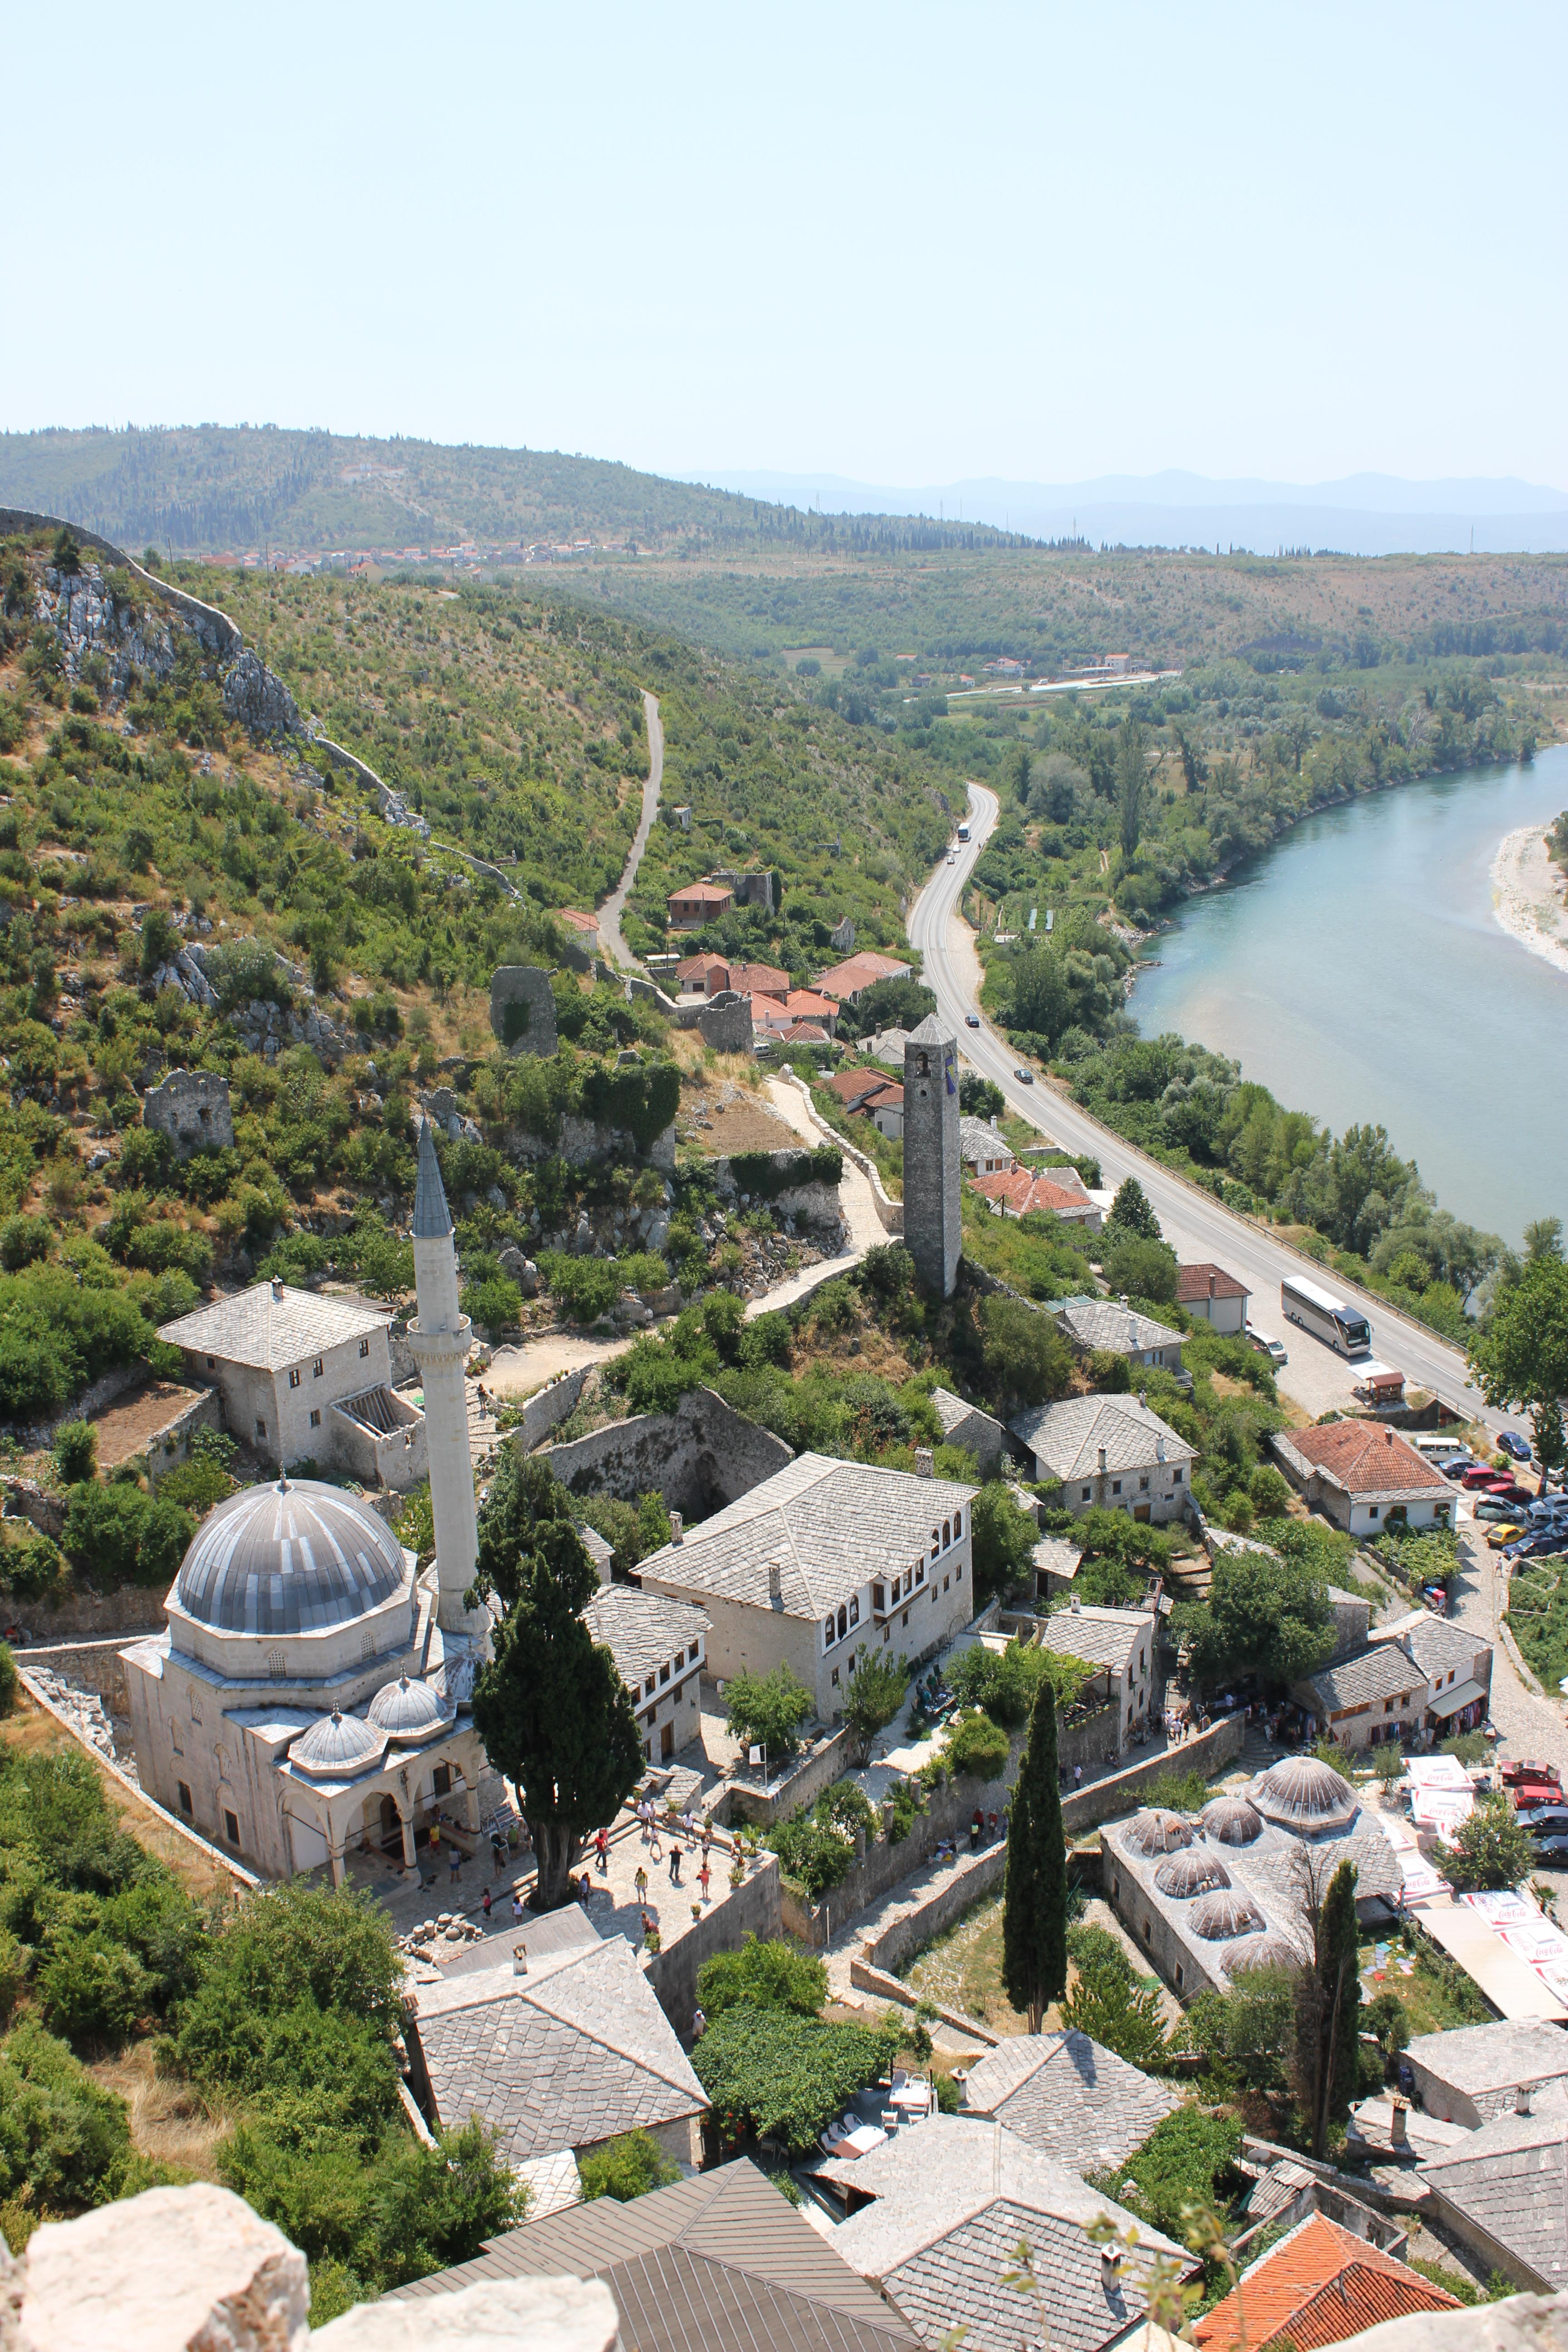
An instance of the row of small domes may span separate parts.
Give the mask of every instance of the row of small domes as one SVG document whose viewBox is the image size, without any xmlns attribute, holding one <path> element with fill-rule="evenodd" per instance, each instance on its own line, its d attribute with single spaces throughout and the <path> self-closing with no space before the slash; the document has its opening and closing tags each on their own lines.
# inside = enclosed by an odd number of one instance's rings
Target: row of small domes
<svg viewBox="0 0 1568 2352">
<path fill-rule="evenodd" d="M 336 1710 L 320 1718 L 294 1741 L 289 1750 L 289 1763 L 310 1775 L 330 1776 L 362 1769 L 377 1759 L 389 1743 L 417 1743 L 453 1720 L 453 1712 L 428 1684 L 403 1676 L 384 1685 L 374 1696 L 364 1717 Z"/>
</svg>

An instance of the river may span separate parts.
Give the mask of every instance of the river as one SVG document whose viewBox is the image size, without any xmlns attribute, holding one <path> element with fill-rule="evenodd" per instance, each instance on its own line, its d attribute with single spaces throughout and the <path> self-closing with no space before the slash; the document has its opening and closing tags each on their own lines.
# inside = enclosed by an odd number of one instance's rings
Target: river
<svg viewBox="0 0 1568 2352">
<path fill-rule="evenodd" d="M 1337 1131 L 1356 1121 L 1380 1121 L 1445 1207 L 1517 1245 L 1529 1220 L 1551 1213 L 1568 1221 L 1568 1086 L 1563 1082 L 1568 1032 L 1568 979 L 1503 931 L 1494 917 L 1490 866 L 1503 835 L 1527 824 L 1547 824 L 1568 803 L 1568 744 L 1543 750 L 1532 764 L 1468 771 L 1365 796 L 1308 818 L 1211 891 L 1192 898 L 1151 950 L 1159 960 L 1138 977 L 1130 1006 L 1146 1037 L 1170 1029 L 1235 1058 L 1287 1107 L 1310 1111 Z"/>
</svg>

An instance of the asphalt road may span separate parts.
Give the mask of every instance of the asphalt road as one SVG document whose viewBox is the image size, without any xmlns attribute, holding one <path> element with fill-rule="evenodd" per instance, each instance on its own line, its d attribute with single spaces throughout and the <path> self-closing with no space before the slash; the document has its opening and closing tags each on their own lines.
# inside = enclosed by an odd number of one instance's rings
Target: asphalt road
<svg viewBox="0 0 1568 2352">
<path fill-rule="evenodd" d="M 943 1017 L 952 1022 L 966 1060 L 1001 1087 L 1009 1107 L 1072 1154 L 1091 1153 L 1100 1160 L 1108 1187 L 1134 1173 L 1151 1201 L 1164 1234 L 1184 1262 L 1214 1262 L 1249 1286 L 1248 1318 L 1262 1331 L 1283 1341 L 1291 1360 L 1278 1377 L 1280 1390 L 1314 1414 L 1351 1401 L 1352 1372 L 1334 1352 L 1281 1317 L 1280 1283 L 1289 1274 L 1305 1274 L 1355 1299 L 1369 1314 L 1375 1358 L 1402 1370 L 1409 1385 L 1434 1390 L 1447 1402 L 1498 1430 L 1507 1418 L 1484 1407 L 1459 1351 L 1390 1308 L 1384 1301 L 1343 1283 L 1138 1151 L 1038 1077 L 1031 1087 L 1014 1076 L 1021 1058 L 982 1015 L 979 1029 L 965 1027 L 965 1015 L 978 1013 L 982 971 L 971 930 L 958 912 L 969 876 L 998 816 L 997 797 L 981 785 L 970 784 L 970 842 L 958 845 L 954 864 L 940 863 L 911 909 L 907 927 Z"/>
<path fill-rule="evenodd" d="M 640 819 L 622 876 L 615 890 L 598 910 L 599 941 L 602 955 L 624 970 L 641 970 L 621 934 L 621 920 L 658 809 L 662 778 L 664 740 L 658 698 L 645 689 L 643 693 L 650 758 L 648 773 L 644 784 Z"/>
</svg>

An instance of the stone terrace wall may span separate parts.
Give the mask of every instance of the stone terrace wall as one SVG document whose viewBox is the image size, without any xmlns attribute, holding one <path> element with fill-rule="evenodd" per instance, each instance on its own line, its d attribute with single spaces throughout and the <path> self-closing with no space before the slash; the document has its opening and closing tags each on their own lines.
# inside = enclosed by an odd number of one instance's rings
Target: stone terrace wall
<svg viewBox="0 0 1568 2352">
<path fill-rule="evenodd" d="M 26 1675 L 47 1670 L 67 1678 L 72 1684 L 98 1693 L 110 1715 L 126 1716 L 129 1712 L 128 1688 L 121 1651 L 135 1635 L 122 1634 L 109 1638 L 28 1647 L 17 1654 L 20 1666 Z"/>
<path fill-rule="evenodd" d="M 849 1769 L 854 1760 L 856 1736 L 847 1726 L 826 1740 L 793 1772 L 765 1786 L 740 1778 L 731 1779 L 718 1804 L 711 1809 L 712 1816 L 725 1827 L 742 1821 L 765 1829 L 802 1806 L 810 1805 Z"/>
<path fill-rule="evenodd" d="M 549 1432 L 570 1416 L 595 1366 L 586 1365 L 563 1374 L 527 1399 L 521 1409 L 522 1418 L 515 1435 L 524 1451 L 532 1450 Z"/>
<path fill-rule="evenodd" d="M 1063 1801 L 1064 1824 L 1070 1838 L 1139 1804 L 1146 1784 L 1167 1774 L 1181 1775 L 1196 1769 L 1206 1780 L 1213 1779 L 1243 1750 L 1245 1728 L 1244 1717 L 1238 1712 L 1211 1726 L 1209 1732 L 1196 1736 L 1178 1748 L 1163 1750 L 1087 1787 Z"/>
<path fill-rule="evenodd" d="M 659 1491 L 668 1506 L 694 1521 L 744 1494 L 795 1459 L 790 1448 L 780 1439 L 733 1412 L 714 1391 L 700 1387 L 682 1397 L 672 1415 L 639 1415 L 542 1451 L 541 1457 L 558 1479 L 574 1495 L 602 1494 L 633 1502 L 644 1492 Z"/>
<path fill-rule="evenodd" d="M 741 1888 L 730 1891 L 658 1953 L 643 1957 L 644 1972 L 673 2029 L 683 2036 L 689 2032 L 696 2002 L 697 1975 L 705 1961 L 719 1952 L 740 1948 L 748 1932 L 763 1941 L 779 1937 L 784 1923 L 778 1857 L 764 1853 L 751 1866 Z M 667 1911 L 673 1908 L 673 1899 L 661 1906 Z"/>
</svg>

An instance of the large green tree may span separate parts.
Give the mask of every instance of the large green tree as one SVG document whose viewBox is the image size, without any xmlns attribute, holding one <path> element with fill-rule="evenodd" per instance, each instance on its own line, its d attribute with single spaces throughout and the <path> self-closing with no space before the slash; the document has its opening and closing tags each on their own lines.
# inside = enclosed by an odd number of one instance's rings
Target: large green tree
<svg viewBox="0 0 1568 2352">
<path fill-rule="evenodd" d="M 1325 1870 L 1321 1859 L 1304 1848 L 1297 1858 L 1305 1912 L 1313 1936 L 1313 1960 L 1297 1981 L 1296 2085 L 1315 2159 L 1325 2157 L 1330 2122 L 1346 2116 L 1355 2088 L 1359 2050 L 1360 1997 L 1354 1864 L 1342 1862 L 1323 1888 Z"/>
<path fill-rule="evenodd" d="M 1137 1178 L 1131 1175 L 1125 1178 L 1115 1194 L 1106 1223 L 1108 1238 L 1112 1229 L 1156 1243 L 1162 1240 L 1161 1227 L 1153 1208 Z"/>
<path fill-rule="evenodd" d="M 1269 1688 L 1283 1689 L 1315 1671 L 1330 1656 L 1333 1641 L 1333 1613 L 1323 1573 L 1306 1561 L 1285 1561 L 1260 1550 L 1222 1554 L 1215 1561 L 1208 1602 L 1182 1606 L 1175 1629 L 1190 1644 L 1193 1671 L 1200 1682 L 1209 1685 L 1252 1671 Z"/>
<path fill-rule="evenodd" d="M 1452 1843 L 1440 1854 L 1436 1867 L 1456 1891 L 1514 1889 L 1529 1882 L 1536 1862 L 1533 1844 L 1526 1826 L 1520 1822 L 1504 1797 L 1497 1796 L 1476 1804 L 1468 1819 L 1458 1825 Z"/>
<path fill-rule="evenodd" d="M 1047 2006 L 1066 1990 L 1068 1889 L 1066 1850 L 1059 1790 L 1055 1691 L 1043 1682 L 1034 1702 L 1029 1730 L 1010 1808 L 1004 1887 L 1003 1979 L 1013 2007 L 1028 2014 L 1031 2032 L 1039 2033 Z"/>
<path fill-rule="evenodd" d="M 477 1589 L 499 1593 L 508 1611 L 495 1636 L 493 1659 L 482 1668 L 474 1686 L 473 1717 L 492 1766 L 515 1786 L 533 1842 L 538 1871 L 533 1906 L 547 1911 L 569 1900 L 568 1880 L 592 1829 L 610 1822 L 642 1774 L 644 1761 L 632 1701 L 608 1649 L 596 1645 L 580 1612 L 597 1590 L 596 1574 L 577 1534 L 564 1491 L 545 1469 L 507 1449 L 479 1520 Z"/>
<path fill-rule="evenodd" d="M 1117 762 L 1117 792 L 1121 843 L 1124 860 L 1131 862 L 1139 847 L 1149 786 L 1149 776 L 1142 726 L 1134 719 L 1126 720 L 1120 732 Z"/>
<path fill-rule="evenodd" d="M 1568 1395 L 1568 1265 L 1548 1249 L 1532 1257 L 1517 1280 L 1500 1291 L 1489 1318 L 1469 1347 L 1469 1360 L 1488 1403 L 1505 1409 L 1522 1408 L 1530 1410 L 1536 1453 L 1543 1470 L 1561 1467 L 1565 1458 L 1563 1402 Z"/>
</svg>

